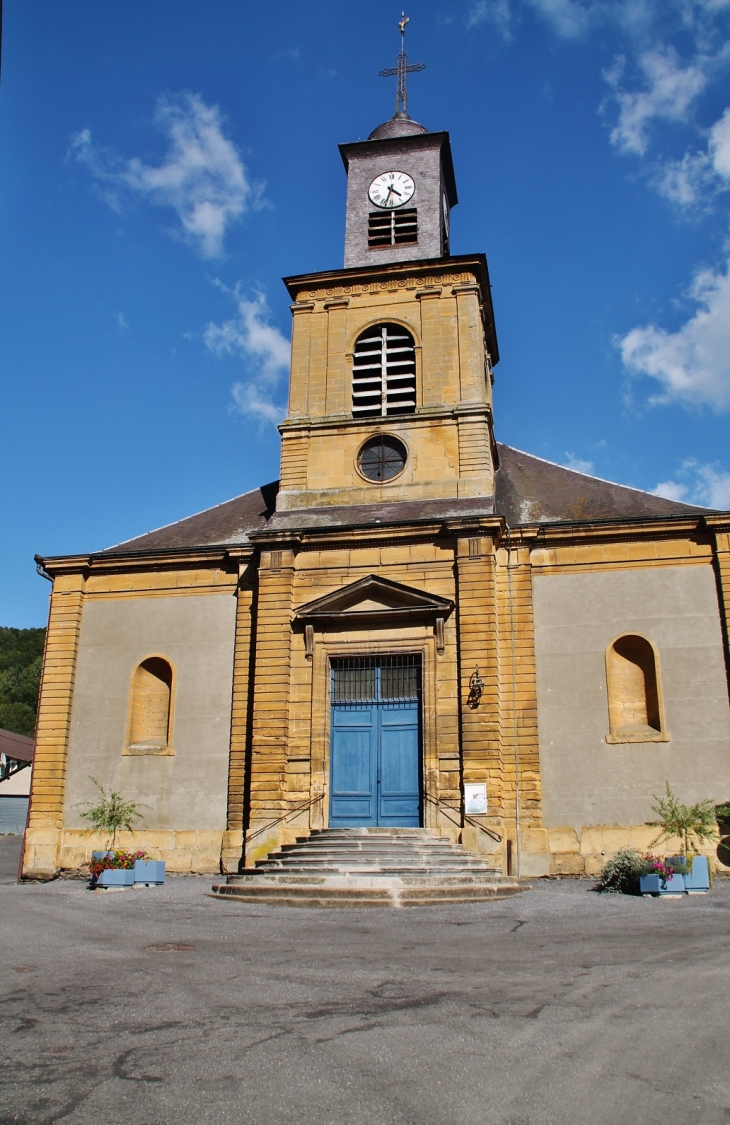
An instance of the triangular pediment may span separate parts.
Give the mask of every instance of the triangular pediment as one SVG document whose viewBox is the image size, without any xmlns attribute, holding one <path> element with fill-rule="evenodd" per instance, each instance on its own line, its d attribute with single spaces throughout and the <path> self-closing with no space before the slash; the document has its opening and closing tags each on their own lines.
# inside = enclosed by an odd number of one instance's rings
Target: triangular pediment
<svg viewBox="0 0 730 1125">
<path fill-rule="evenodd" d="M 385 616 L 389 618 L 402 617 L 447 617 L 454 605 L 448 599 L 374 575 L 369 575 L 334 592 L 301 606 L 295 613 L 296 618 L 306 620 L 332 618 Z"/>
</svg>

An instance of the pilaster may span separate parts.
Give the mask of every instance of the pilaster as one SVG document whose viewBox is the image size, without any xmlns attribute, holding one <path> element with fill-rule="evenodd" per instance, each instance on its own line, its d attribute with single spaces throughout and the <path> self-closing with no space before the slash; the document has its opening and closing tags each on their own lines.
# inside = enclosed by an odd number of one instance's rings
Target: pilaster
<svg viewBox="0 0 730 1125">
<path fill-rule="evenodd" d="M 316 306 L 313 301 L 298 301 L 290 306 L 293 320 L 289 396 L 289 418 L 296 419 L 307 415 L 307 392 L 310 361 L 310 347 L 312 324 L 312 314 Z"/>
<path fill-rule="evenodd" d="M 254 675 L 250 795 L 250 830 L 254 832 L 281 816 L 287 806 L 284 797 L 286 786 L 291 670 L 291 615 L 294 569 L 294 552 L 291 548 L 271 549 L 262 550 L 259 571 L 256 630 L 256 657 Z M 256 838 L 256 853 L 270 836 L 265 832 Z M 271 837 L 276 837 L 276 828 L 272 826 Z"/>
<path fill-rule="evenodd" d="M 324 302 L 324 307 L 327 313 L 327 374 L 325 415 L 339 415 L 349 413 L 351 409 L 350 395 L 351 379 L 351 372 L 346 370 L 346 336 L 348 297 Z"/>
<path fill-rule="evenodd" d="M 497 627 L 495 543 L 492 537 L 477 530 L 458 536 L 456 547 L 459 666 L 459 684 L 461 704 L 461 739 L 463 782 L 486 782 L 488 807 L 485 823 L 501 832 L 503 816 L 503 767 L 500 743 L 499 700 L 499 660 Z M 476 671 L 484 684 L 478 701 L 470 697 L 470 680 Z"/>
<path fill-rule="evenodd" d="M 720 616 L 725 652 L 726 671 L 730 690 L 730 519 L 725 515 L 715 517 L 705 517 L 704 523 L 714 532 L 713 552 Z"/>
<path fill-rule="evenodd" d="M 237 593 L 236 625 L 232 693 L 232 706 L 229 762 L 226 831 L 222 840 L 221 862 L 222 870 L 227 873 L 237 873 L 243 854 L 243 838 L 248 762 L 248 754 L 250 747 L 253 652 L 252 645 L 254 636 L 255 590 L 252 581 L 247 580 L 246 563 L 242 563 Z"/>
<path fill-rule="evenodd" d="M 514 544 L 508 539 L 508 546 L 497 551 L 497 577 L 499 625 L 500 719 L 503 768 L 503 813 L 506 839 L 511 839 L 515 871 L 525 875 L 547 874 L 547 839 L 542 826 L 541 787 L 538 728 L 536 668 L 532 588 L 531 552 L 529 544 Z"/>
<path fill-rule="evenodd" d="M 82 571 L 58 575 L 54 578 L 46 639 L 36 733 L 29 823 L 25 839 L 23 874 L 27 877 L 50 877 L 59 869 L 69 738 L 84 594 L 85 577 Z"/>
</svg>

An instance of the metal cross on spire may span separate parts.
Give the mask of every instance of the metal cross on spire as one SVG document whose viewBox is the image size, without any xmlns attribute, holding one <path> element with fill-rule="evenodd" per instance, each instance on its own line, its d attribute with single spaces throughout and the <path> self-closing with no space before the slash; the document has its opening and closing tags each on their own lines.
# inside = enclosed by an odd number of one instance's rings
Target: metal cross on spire
<svg viewBox="0 0 730 1125">
<path fill-rule="evenodd" d="M 424 70 L 426 64 L 420 63 L 407 65 L 407 55 L 405 51 L 405 30 L 409 19 L 402 11 L 399 27 L 401 35 L 401 49 L 397 59 L 397 67 L 384 69 L 379 72 L 379 76 L 388 76 L 397 75 L 396 104 L 396 117 L 408 117 L 407 108 L 407 97 L 406 78 L 408 73 Z"/>
</svg>

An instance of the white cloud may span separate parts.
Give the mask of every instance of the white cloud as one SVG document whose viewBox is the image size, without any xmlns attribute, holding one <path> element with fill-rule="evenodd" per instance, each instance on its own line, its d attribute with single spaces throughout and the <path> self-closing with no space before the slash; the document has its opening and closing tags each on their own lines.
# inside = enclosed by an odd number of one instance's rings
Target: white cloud
<svg viewBox="0 0 730 1125">
<path fill-rule="evenodd" d="M 655 120 L 686 121 L 693 103 L 706 86 L 707 79 L 699 58 L 684 66 L 673 47 L 662 46 L 645 52 L 638 58 L 645 89 L 631 92 L 621 89 L 626 67 L 626 58 L 619 57 L 604 76 L 613 90 L 613 96 L 619 108 L 619 118 L 610 135 L 611 143 L 622 151 L 644 155 L 648 147 L 648 132 L 650 124 Z"/>
<path fill-rule="evenodd" d="M 510 27 L 513 15 L 510 0 L 475 0 L 467 14 L 466 24 L 469 29 L 486 22 L 493 24 L 504 38 L 508 40 L 512 37 Z"/>
<path fill-rule="evenodd" d="M 567 468 L 579 473 L 590 475 L 594 474 L 594 462 L 576 457 L 573 453 L 566 451 L 565 455 L 566 461 L 561 463 L 563 467 Z"/>
<path fill-rule="evenodd" d="M 108 204 L 118 210 L 125 192 L 176 211 L 182 237 L 197 249 L 203 258 L 222 257 L 226 230 L 248 210 L 260 206 L 262 186 L 251 181 L 236 147 L 225 134 L 219 107 L 205 103 L 198 94 L 185 93 L 174 96 L 163 96 L 158 100 L 155 117 L 156 123 L 169 140 L 168 149 L 161 163 L 150 165 L 137 156 L 126 160 L 94 144 L 90 131 L 85 128 L 72 138 L 69 154 L 89 168 Z"/>
<path fill-rule="evenodd" d="M 702 464 L 694 459 L 688 459 L 682 463 L 676 474 L 679 480 L 669 480 L 661 482 L 653 489 L 653 493 L 668 499 L 682 501 L 712 508 L 724 510 L 730 509 L 730 473 L 718 467 L 717 463 Z"/>
<path fill-rule="evenodd" d="M 676 403 L 687 407 L 708 406 L 717 411 L 730 410 L 730 274 L 727 263 L 724 272 L 708 269 L 700 271 L 695 278 L 689 294 L 699 307 L 680 329 L 672 333 L 654 325 L 634 328 L 624 337 L 616 341 L 627 369 L 634 376 L 655 379 L 662 390 L 649 398 L 650 405 Z"/>
<path fill-rule="evenodd" d="M 688 491 L 688 486 L 672 480 L 667 481 L 659 482 L 651 492 L 656 495 L 669 500 L 678 501 L 684 501 Z"/>
<path fill-rule="evenodd" d="M 234 384 L 232 391 L 235 407 L 242 414 L 254 417 L 260 422 L 269 422 L 275 425 L 284 417 L 285 408 L 274 401 L 280 380 L 289 369 L 290 343 L 270 321 L 270 311 L 263 295 L 259 293 L 251 299 L 242 294 L 238 287 L 231 292 L 218 281 L 218 286 L 233 297 L 237 306 L 237 316 L 219 325 L 211 322 L 206 326 L 203 336 L 206 346 L 216 355 L 238 355 L 243 359 L 250 374 L 248 379 Z"/>
<path fill-rule="evenodd" d="M 123 330 L 129 330 L 130 326 L 123 312 L 119 311 L 113 314 L 116 321 L 119 327 Z"/>
<path fill-rule="evenodd" d="M 716 181 L 710 159 L 706 153 L 688 153 L 680 160 L 668 160 L 660 164 L 652 182 L 660 194 L 673 203 L 682 208 L 689 208 L 702 203 L 716 192 Z"/>
<path fill-rule="evenodd" d="M 727 107 L 718 121 L 710 128 L 708 147 L 715 173 L 726 181 L 730 180 L 730 107 Z"/>
<path fill-rule="evenodd" d="M 596 18 L 601 16 L 604 5 L 590 2 L 586 4 L 576 2 L 576 0 L 529 0 L 530 5 L 551 24 L 556 33 L 566 38 L 576 38 L 585 33 Z"/>
<path fill-rule="evenodd" d="M 672 202 L 684 208 L 707 204 L 720 192 L 730 188 L 730 109 L 729 107 L 707 132 L 707 150 L 698 152 L 687 152 L 681 160 L 669 160 L 660 165 L 653 181 L 658 191 Z"/>
</svg>

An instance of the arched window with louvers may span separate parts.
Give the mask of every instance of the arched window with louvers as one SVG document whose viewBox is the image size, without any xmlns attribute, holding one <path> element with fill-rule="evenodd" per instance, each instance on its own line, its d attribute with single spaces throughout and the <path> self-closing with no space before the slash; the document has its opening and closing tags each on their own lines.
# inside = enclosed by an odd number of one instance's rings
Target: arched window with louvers
<svg viewBox="0 0 730 1125">
<path fill-rule="evenodd" d="M 352 391 L 352 412 L 355 417 L 381 417 L 412 413 L 416 410 L 416 359 L 414 338 L 405 328 L 392 322 L 372 326 L 360 334 L 354 347 Z"/>
</svg>

